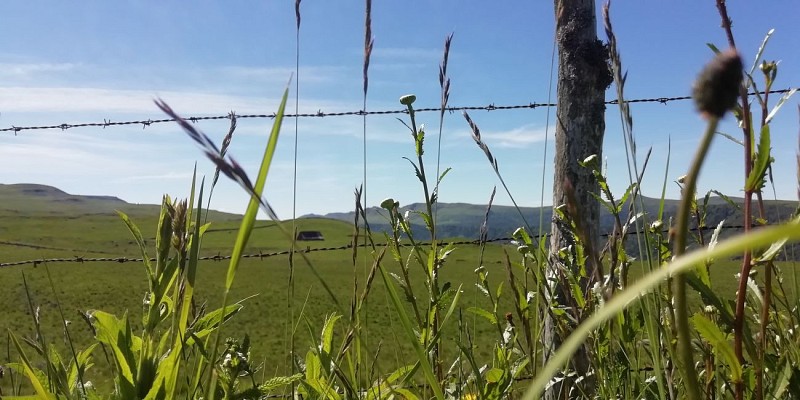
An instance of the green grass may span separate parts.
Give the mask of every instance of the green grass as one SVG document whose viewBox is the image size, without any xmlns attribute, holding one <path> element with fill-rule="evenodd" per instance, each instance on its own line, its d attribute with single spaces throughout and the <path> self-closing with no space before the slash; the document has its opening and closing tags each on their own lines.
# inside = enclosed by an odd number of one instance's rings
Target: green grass
<svg viewBox="0 0 800 400">
<path fill-rule="evenodd" d="M 60 211 L 51 207 L 39 212 L 17 204 L 30 215 L 9 215 L 7 210 L 2 222 L 6 231 L 0 239 L 48 247 L 41 249 L 2 244 L 2 262 L 57 257 L 137 256 L 137 250 L 122 221 L 110 211 L 66 217 L 75 209 Z M 254 359 L 263 361 L 266 375 L 289 373 L 290 367 L 287 325 L 290 321 L 287 301 L 288 255 L 243 260 L 231 293 L 232 301 L 247 298 L 244 309 L 224 328 L 223 335 L 241 337 L 246 333 L 252 337 Z M 48 264 L 61 304 L 71 322 L 71 334 L 79 349 L 91 344 L 91 334 L 77 312 L 99 308 L 120 316 L 128 310 L 135 333 L 141 327 L 142 299 L 147 288 L 144 267 L 136 262 L 123 263 L 107 262 Z M 24 272 L 35 305 L 41 306 L 41 322 L 47 340 L 64 349 L 63 331 L 44 266 L 24 265 L 0 269 L 0 303 L 3 311 L 0 315 L 0 326 L 22 335 L 32 336 L 34 331 L 21 278 Z M 400 326 L 382 281 L 377 280 L 366 306 L 367 346 L 373 350 L 381 347 L 377 368 L 385 374 L 415 356 L 409 342 L 400 335 Z M 313 327 L 319 327 L 325 316 L 334 311 L 330 299 L 314 276 L 298 257 L 296 261 L 294 310 L 297 317 L 301 311 Z M 450 257 L 440 276 L 441 281 L 463 286 L 462 308 L 478 305 L 486 308 L 489 302 L 474 289 L 479 247 L 472 245 L 461 245 Z M 353 280 L 352 249 L 308 253 L 309 257 L 342 304 L 347 305 L 351 299 Z M 205 261 L 200 263 L 196 296 L 213 308 L 220 304 L 225 280 L 227 262 Z M 203 255 L 228 254 L 235 239 L 238 222 L 232 215 L 213 214 L 211 228 L 204 237 Z M 312 248 L 344 246 L 351 242 L 352 226 L 342 221 L 315 218 L 297 220 L 298 229 L 319 230 L 325 235 L 326 241 L 301 243 Z M 271 222 L 259 221 L 246 253 L 267 253 L 287 250 L 290 244 Z M 735 296 L 738 261 L 723 261 L 710 269 L 715 291 L 730 299 Z M 493 244 L 487 246 L 484 265 L 489 271 L 489 279 L 493 287 L 506 280 L 503 250 L 514 253 L 513 246 Z M 157 211 L 153 206 L 126 207 L 150 244 L 154 241 Z M 494 326 L 465 312 L 464 319 L 476 343 L 493 343 L 497 338 Z M 300 323 L 295 348 L 302 357 L 312 343 L 304 323 Z M 490 356 L 491 346 L 477 346 L 475 355 L 485 359 Z M 363 280 L 365 249 L 361 248 L 357 270 Z M 105 360 L 98 356 L 95 374 L 106 370 Z M 499 313 L 514 311 L 505 297 Z M 632 280 L 641 275 L 641 267 L 637 265 L 631 268 Z M 413 278 L 421 285 L 422 273 L 412 267 Z M 0 339 L 0 347 L 8 349 L 8 337 L 4 334 Z M 784 263 L 784 274 L 789 279 L 792 264 Z M 455 324 L 450 324 L 449 339 L 455 339 Z M 0 358 L 3 362 L 12 361 L 16 356 L 9 358 L 5 351 Z M 452 345 L 445 345 L 444 352 L 456 351 Z M 397 264 L 390 261 L 384 263 L 394 270 Z M 699 299 L 692 297 L 693 307 L 699 305 Z M 0 381 L 6 391 L 8 379 Z M 108 375 L 100 374 L 98 380 L 108 379 Z"/>
<path fill-rule="evenodd" d="M 83 257 L 138 256 L 138 250 L 122 221 L 110 211 L 67 217 L 75 209 L 60 210 L 45 207 L 40 211 L 31 211 L 40 205 L 16 205 L 31 215 L 4 215 L 3 224 L 10 234 L 4 234 L 0 240 L 45 247 L 41 248 L 2 244 L 2 262 L 30 259 Z M 231 300 L 247 299 L 244 309 L 225 328 L 223 335 L 241 337 L 246 333 L 251 336 L 255 358 L 264 361 L 267 375 L 288 372 L 290 368 L 287 329 L 289 311 L 287 307 L 288 255 L 243 260 L 231 293 Z M 79 263 L 70 262 L 47 264 L 55 284 L 58 298 L 71 324 L 71 334 L 79 349 L 91 344 L 91 334 L 77 312 L 100 309 L 120 316 L 128 310 L 135 333 L 141 327 L 142 299 L 147 288 L 144 266 L 140 263 L 95 262 Z M 41 322 L 46 339 L 64 349 L 63 333 L 53 293 L 48 282 L 45 266 L 41 264 L 0 268 L 0 304 L 4 304 L 0 319 L 0 326 L 22 335 L 33 335 L 33 322 L 29 311 L 21 276 L 24 272 L 35 305 L 41 305 Z M 394 336 L 397 321 L 382 283 L 377 281 L 366 306 L 369 347 L 383 347 L 378 366 L 388 373 L 399 360 L 412 357 L 411 347 L 403 337 L 398 341 Z M 325 316 L 334 311 L 330 299 L 314 276 L 298 257 L 296 263 L 295 281 L 296 295 L 293 304 L 297 317 L 301 310 L 312 326 L 318 326 Z M 342 304 L 349 305 L 353 282 L 352 249 L 309 253 L 309 257 Z M 442 272 L 442 280 L 465 287 L 465 299 L 472 305 L 476 300 L 473 271 L 477 266 L 478 246 L 467 245 L 457 249 Z M 219 305 L 224 286 L 227 262 L 205 261 L 200 264 L 196 294 L 198 301 L 206 301 L 211 309 Z M 212 214 L 212 225 L 204 238 L 202 256 L 228 255 L 236 236 L 238 221 L 223 214 Z M 297 221 L 298 230 L 319 230 L 325 235 L 326 241 L 299 243 L 300 247 L 337 247 L 351 243 L 352 225 L 331 219 L 302 219 Z M 256 224 L 247 254 L 268 253 L 288 250 L 289 242 L 271 222 L 261 221 Z M 154 242 L 157 208 L 150 206 L 127 207 L 150 246 Z M 490 245 L 486 256 L 491 279 L 495 284 L 506 278 L 500 262 L 502 253 L 500 245 Z M 475 328 L 477 338 L 490 340 L 495 328 L 480 319 Z M 301 323 L 296 347 L 299 354 L 304 354 L 312 343 Z M 367 250 L 361 248 L 358 269 L 362 271 Z M 0 347 L 7 349 L 8 337 L 4 334 L 0 339 Z M 97 372 L 105 369 L 105 361 L 98 358 Z M 12 361 L 16 356 L 9 357 L 3 351 L 2 362 Z M 491 347 L 480 349 L 486 355 Z M 421 276 L 415 276 L 421 286 Z"/>
</svg>

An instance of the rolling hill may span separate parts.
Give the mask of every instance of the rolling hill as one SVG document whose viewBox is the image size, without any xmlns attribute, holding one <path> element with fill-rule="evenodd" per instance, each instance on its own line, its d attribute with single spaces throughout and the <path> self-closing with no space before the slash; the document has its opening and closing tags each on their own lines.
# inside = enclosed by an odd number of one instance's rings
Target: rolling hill
<svg viewBox="0 0 800 400">
<path fill-rule="evenodd" d="M 96 257 L 139 256 L 140 252 L 127 228 L 116 211 L 124 212 L 140 229 L 147 243 L 154 243 L 160 209 L 160 205 L 142 204 L 131 204 L 112 196 L 86 196 L 69 194 L 50 186 L 30 184 L 0 184 L 0 263 L 4 262 L 55 257 Z M 212 211 L 208 213 L 206 220 L 212 224 L 204 237 L 203 250 L 205 255 L 230 253 L 239 226 L 241 215 Z M 340 246 L 349 243 L 353 228 L 351 223 L 326 218 L 298 220 L 297 229 L 322 231 L 327 240 L 324 246 Z M 290 247 L 289 242 L 272 221 L 257 221 L 248 249 L 251 253 L 284 251 Z"/>
<path fill-rule="evenodd" d="M 549 207 L 521 207 L 519 211 L 510 206 L 495 206 L 490 209 L 488 221 L 488 237 L 508 237 L 518 228 L 527 224 L 533 233 L 538 233 L 540 217 L 544 224 L 541 231 L 549 233 L 553 210 Z M 477 240 L 488 206 L 462 203 L 440 203 L 438 206 L 437 237 L 463 237 Z M 710 196 L 707 202 L 702 198 L 697 201 L 701 211 L 705 208 L 705 226 L 714 228 L 723 220 L 725 226 L 738 226 L 743 224 L 742 198 L 729 198 L 730 203 L 721 197 Z M 787 220 L 794 212 L 798 204 L 793 201 L 778 200 L 764 201 L 764 218 L 768 224 Z M 372 230 L 388 232 L 390 228 L 386 211 L 377 207 L 372 207 L 367 210 L 367 219 Z M 400 208 L 401 213 L 410 212 L 414 235 L 419 238 L 425 238 L 427 233 L 421 218 L 413 216 L 415 212 L 424 210 L 424 204 L 414 203 Z M 643 207 L 651 222 L 658 214 L 661 203 L 659 199 L 642 198 Z M 609 233 L 613 230 L 614 218 L 605 208 L 601 207 L 600 232 Z M 667 221 L 676 215 L 679 204 L 678 200 L 666 199 L 663 203 L 663 220 Z M 346 213 L 331 213 L 320 216 L 350 222 L 354 221 L 354 212 Z M 623 208 L 622 216 L 624 221 L 628 215 L 628 203 Z M 697 226 L 694 221 L 691 226 Z"/>
<path fill-rule="evenodd" d="M 119 220 L 115 210 L 123 211 L 136 221 L 142 221 L 144 234 L 155 231 L 159 209 L 158 205 L 131 204 L 113 196 L 87 196 L 68 194 L 54 187 L 32 184 L 0 184 L 0 217 L 5 222 L 0 225 L 0 241 L 34 246 L 105 253 L 109 250 L 96 251 L 92 248 L 120 250 L 120 244 L 129 242 L 129 235 Z M 438 207 L 437 236 L 443 238 L 455 237 L 477 239 L 487 210 L 486 205 L 459 203 L 439 203 Z M 515 229 L 528 225 L 532 233 L 539 233 L 539 219 L 544 223 L 542 231 L 549 232 L 552 213 L 551 208 L 523 207 L 518 211 L 513 207 L 494 205 L 489 212 L 488 233 L 490 238 L 509 237 Z M 354 212 L 340 212 L 321 215 L 307 215 L 298 220 L 299 229 L 332 230 L 337 234 L 327 236 L 338 245 L 346 244 L 354 219 Z M 704 199 L 699 200 L 701 210 L 705 209 L 705 226 L 714 227 L 724 220 L 726 226 L 737 226 L 742 224 L 741 198 L 729 198 L 730 203 L 721 197 L 711 196 L 703 208 Z M 784 221 L 793 214 L 797 206 L 796 202 L 779 200 L 764 202 L 764 219 L 769 223 Z M 238 228 L 239 215 L 219 212 L 211 210 L 207 218 L 214 223 L 211 232 L 230 232 Z M 385 210 L 371 206 L 367 211 L 367 217 L 372 231 L 385 232 L 390 229 Z M 427 239 L 427 233 L 421 219 L 413 214 L 425 209 L 423 204 L 415 203 L 401 207 L 401 213 L 410 212 L 415 237 Z M 600 231 L 606 233 L 613 231 L 614 217 L 601 207 Z M 644 209 L 651 219 L 658 214 L 660 200 L 651 198 L 642 198 Z M 664 221 L 676 214 L 679 201 L 667 199 L 663 203 Z M 274 222 L 259 221 L 259 230 L 274 227 Z M 282 248 L 289 245 L 283 238 L 270 248 Z M 628 217 L 628 205 L 623 208 L 622 217 Z M 738 231 L 732 228 L 727 234 Z M 229 244 L 218 243 L 222 248 Z"/>
</svg>

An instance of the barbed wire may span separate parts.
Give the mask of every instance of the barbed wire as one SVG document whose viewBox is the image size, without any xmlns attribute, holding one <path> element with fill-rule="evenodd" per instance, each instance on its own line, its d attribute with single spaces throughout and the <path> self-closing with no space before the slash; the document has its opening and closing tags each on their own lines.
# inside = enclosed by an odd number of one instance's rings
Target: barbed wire
<svg viewBox="0 0 800 400">
<path fill-rule="evenodd" d="M 174 122 L 170 117 L 162 119 L 132 120 L 115 122 L 105 118 L 102 122 L 74 123 L 64 123 L 51 125 L 29 126 L 13 126 L 6 128 L 0 128 L 0 132 L 13 132 L 15 136 L 22 131 L 47 130 L 60 130 L 64 131 L 75 128 L 92 127 L 100 127 L 104 128 L 116 126 L 135 125 L 141 125 L 143 129 L 155 124 Z M 338 112 L 324 112 L 320 110 L 314 113 L 283 114 L 285 118 L 313 118 L 353 116 L 402 114 L 408 114 L 408 109 L 398 109 L 396 110 L 388 110 L 368 111 L 362 110 Z M 528 104 L 508 105 L 498 105 L 492 104 L 481 106 L 466 106 L 446 107 L 445 111 L 452 113 L 458 111 L 489 111 L 523 109 L 534 109 L 544 107 L 556 107 L 556 103 L 541 103 L 533 102 Z M 274 119 L 276 114 L 246 114 L 240 115 L 232 112 L 225 115 L 205 116 L 191 116 L 183 119 L 196 123 L 202 121 L 230 119 L 234 114 L 237 119 Z M 678 96 L 674 97 L 658 97 L 634 99 L 626 101 L 625 103 L 657 103 L 666 104 L 670 102 L 689 100 L 692 96 Z M 782 94 L 798 89 L 796 88 L 788 88 L 784 89 L 748 93 L 751 96 L 768 94 Z M 415 112 L 441 112 L 441 107 L 415 109 Z M 605 101 L 606 105 L 616 105 L 620 102 L 616 100 Z"/>
<path fill-rule="evenodd" d="M 32 259 L 0 263 L 0 268 L 27 265 L 36 265 L 48 263 L 92 263 L 97 262 L 116 263 L 143 262 L 145 258 L 124 256 L 104 257 L 92 257 L 75 256 L 71 257 Z M 439 244 L 460 245 L 479 245 L 483 243 L 510 242 L 517 240 L 512 237 L 497 237 L 482 241 L 478 239 L 443 242 Z M 353 249 L 352 243 L 340 246 L 297 249 L 293 253 L 305 253 L 335 251 Z M 242 258 L 252 259 L 256 258 L 261 259 L 292 254 L 291 250 L 242 254 Z M 231 255 L 216 254 L 198 257 L 202 261 L 223 261 L 232 259 Z M 400 243 L 400 247 L 429 246 L 432 242 L 417 242 L 415 243 Z M 693 228 L 689 231 L 696 232 L 713 230 L 717 227 L 706 226 L 699 228 Z M 722 230 L 744 229 L 743 225 L 722 226 Z M 542 235 L 529 235 L 533 240 L 551 236 L 546 233 Z M 646 233 L 643 231 L 629 232 L 626 235 L 636 235 Z M 361 248 L 372 246 L 365 244 L 358 244 L 357 247 Z M 613 234 L 606 233 L 599 236 L 607 237 Z M 661 233 L 669 233 L 666 228 Z M 149 261 L 157 261 L 152 256 Z M 752 225 L 755 227 L 760 225 Z"/>
</svg>

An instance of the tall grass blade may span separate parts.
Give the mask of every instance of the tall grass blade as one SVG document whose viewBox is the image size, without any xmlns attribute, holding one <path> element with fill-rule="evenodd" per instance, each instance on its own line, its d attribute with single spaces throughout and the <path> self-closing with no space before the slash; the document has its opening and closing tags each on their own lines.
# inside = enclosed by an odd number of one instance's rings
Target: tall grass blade
<svg viewBox="0 0 800 400">
<path fill-rule="evenodd" d="M 22 365 L 25 373 L 28 377 L 30 382 L 37 394 L 38 398 L 45 399 L 56 398 L 46 390 L 43 383 L 39 379 L 39 378 L 35 372 L 31 363 L 13 332 L 9 330 L 10 337 L 22 361 Z"/>
<path fill-rule="evenodd" d="M 275 118 L 268 142 L 257 177 L 254 183 L 253 190 L 255 196 L 251 198 L 246 211 L 243 217 L 234 247 L 226 278 L 226 290 L 231 287 L 242 256 L 251 234 L 257 214 L 261 205 L 260 200 L 264 190 L 266 180 L 277 144 L 283 118 L 289 90 L 288 85 L 285 90 L 278 110 L 276 114 Z"/>
<path fill-rule="evenodd" d="M 278 110 L 276 114 L 259 171 L 254 185 L 250 186 L 248 182 L 243 182 L 246 188 L 252 188 L 251 197 L 239 228 L 227 272 L 226 277 L 225 291 L 223 297 L 222 310 L 226 310 L 228 296 L 245 249 L 248 242 L 260 207 L 265 205 L 262 200 L 262 196 L 271 163 L 278 140 L 287 101 L 289 88 L 288 83 L 282 97 Z M 221 328 L 215 334 L 214 346 L 211 352 L 210 363 L 215 363 L 221 335 Z M 206 389 L 208 393 L 208 398 L 213 399 L 214 383 L 214 377 L 213 368 L 211 368 L 208 376 Z M 238 175 L 239 179 L 244 179 L 247 175 Z M 237 166 L 234 161 L 233 167 Z"/>
<path fill-rule="evenodd" d="M 197 165 L 196 161 L 193 169 L 193 173 L 191 182 L 190 193 L 189 198 L 187 202 L 187 208 L 186 213 L 185 224 L 183 232 L 187 232 L 191 229 L 192 223 L 193 210 L 192 206 L 195 201 L 194 201 L 196 194 Z M 198 207 L 198 213 L 202 208 L 203 207 Z M 204 184 L 204 178 L 203 181 Z"/>
<path fill-rule="evenodd" d="M 68 323 L 59 298 L 48 266 L 45 263 L 45 270 L 59 314 L 61 320 L 62 326 L 67 343 L 74 362 L 76 376 L 75 379 L 71 379 L 66 382 L 62 382 L 62 384 L 71 385 L 77 381 L 82 393 L 87 393 L 84 384 L 84 369 L 79 361 L 77 353 L 75 349 L 74 342 L 68 328 Z"/>
<path fill-rule="evenodd" d="M 507 194 L 526 228 L 529 232 L 533 232 L 528 222 L 514 198 L 499 171 L 499 168 L 497 160 L 492 154 L 486 143 L 482 141 L 480 131 L 477 125 L 473 122 L 468 113 L 464 110 L 463 115 L 469 126 L 472 132 L 472 136 L 477 145 L 484 153 Z"/>
<path fill-rule="evenodd" d="M 152 270 L 152 266 L 148 255 L 146 249 L 146 245 L 143 237 L 140 230 L 126 214 L 120 210 L 116 210 L 117 213 L 126 225 L 129 230 L 133 236 L 141 253 L 142 258 L 145 265 L 147 269 L 148 277 L 152 282 L 155 278 L 154 271 Z"/>
<path fill-rule="evenodd" d="M 164 370 L 168 372 L 157 374 L 160 376 L 169 374 L 165 379 L 165 390 L 168 394 L 167 398 L 174 398 L 177 387 L 177 379 L 180 368 L 179 364 L 187 338 L 185 336 L 187 330 L 189 314 L 192 302 L 194 291 L 201 238 L 201 227 L 202 207 L 204 187 L 204 178 L 200 186 L 197 203 L 197 211 L 193 234 L 190 239 L 189 258 L 186 268 L 182 275 L 183 293 L 181 300 L 177 323 L 173 327 L 175 336 L 173 346 L 169 357 L 163 364 L 170 364 L 170 368 Z M 193 179 L 192 190 L 192 201 L 194 194 L 194 181 Z"/>
<path fill-rule="evenodd" d="M 444 400 L 444 395 L 434 374 L 433 369 L 428 359 L 427 353 L 420 343 L 407 312 L 405 309 L 389 274 L 381 264 L 380 269 L 383 280 L 389 294 L 392 303 L 401 323 L 401 325 L 407 336 L 409 342 L 413 343 L 414 349 L 417 355 L 419 364 L 423 371 L 424 376 L 438 400 Z"/>
<path fill-rule="evenodd" d="M 47 350 L 47 342 L 42 332 L 39 313 L 39 308 L 35 307 L 33 301 L 25 273 L 22 273 L 23 284 L 29 311 L 33 321 L 36 334 L 36 343 L 29 341 L 32 344 L 38 344 L 33 348 L 37 348 L 45 358 L 47 369 L 47 377 L 49 383 L 54 381 L 53 371 L 50 367 L 52 363 L 49 352 Z"/>
</svg>

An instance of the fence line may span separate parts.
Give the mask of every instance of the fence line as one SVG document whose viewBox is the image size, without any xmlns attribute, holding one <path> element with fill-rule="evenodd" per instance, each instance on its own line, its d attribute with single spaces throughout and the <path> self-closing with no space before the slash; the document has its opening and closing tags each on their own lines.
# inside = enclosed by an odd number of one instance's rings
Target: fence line
<svg viewBox="0 0 800 400">
<path fill-rule="evenodd" d="M 125 263 L 134 262 L 143 262 L 144 258 L 123 256 L 109 257 L 97 257 L 91 258 L 80 256 L 76 256 L 69 258 L 46 258 L 6 262 L 0 263 L 0 268 L 24 265 L 37 265 L 47 263 L 80 263 L 103 262 Z M 483 243 L 510 242 L 516 240 L 511 237 L 500 237 L 483 240 L 469 240 L 446 242 L 442 241 L 439 243 L 446 243 L 452 245 L 479 245 Z M 344 246 L 312 248 L 294 250 L 294 253 L 302 253 L 336 251 L 352 249 L 352 243 Z M 284 250 L 267 253 L 262 252 L 246 254 L 242 254 L 241 258 L 256 258 L 260 259 L 291 254 L 292 250 Z M 209 256 L 202 256 L 197 259 L 204 261 L 219 261 L 230 260 L 233 256 L 217 254 Z M 707 226 L 699 228 L 693 228 L 689 230 L 693 232 L 716 230 L 716 227 Z M 744 229 L 743 225 L 722 226 L 722 230 L 739 229 Z M 530 235 L 531 238 L 539 239 L 543 236 L 547 238 L 550 234 L 546 233 L 542 235 Z M 646 233 L 643 231 L 627 232 L 627 235 L 636 235 Z M 429 246 L 431 242 L 417 242 L 416 245 L 423 246 Z M 415 244 L 402 242 L 401 247 L 411 247 Z M 366 244 L 359 244 L 355 247 L 371 247 Z M 607 237 L 613 234 L 605 233 L 600 237 Z M 670 230 L 664 229 L 662 233 L 667 234 Z M 149 261 L 157 261 L 152 256 Z M 760 225 L 752 225 L 756 227 Z"/>
<path fill-rule="evenodd" d="M 129 125 L 141 125 L 143 129 L 155 124 L 174 122 L 174 118 L 160 119 L 134 120 L 114 122 L 106 118 L 101 122 L 79 123 L 65 123 L 54 125 L 28 126 L 12 126 L 8 128 L 0 128 L 0 132 L 13 132 L 15 136 L 21 131 L 50 130 L 59 129 L 63 131 L 74 128 L 89 127 L 107 127 Z M 349 116 L 408 114 L 408 109 L 368 111 L 363 110 L 327 113 L 320 110 L 315 113 L 284 114 L 285 118 L 315 118 Z M 539 103 L 533 102 L 528 104 L 508 105 L 496 105 L 492 104 L 480 106 L 445 107 L 448 112 L 481 110 L 486 111 L 522 109 L 534 109 L 542 107 L 556 107 L 556 103 Z M 183 119 L 196 123 L 200 121 L 230 119 L 234 114 L 238 120 L 244 118 L 263 119 L 274 119 L 276 114 L 249 114 L 239 115 L 232 112 L 226 115 L 206 116 L 192 116 Z M 660 97 L 633 99 L 625 103 L 657 103 L 666 104 L 670 102 L 689 100 L 692 96 L 679 96 L 675 97 Z M 782 94 L 797 90 L 796 87 L 777 90 L 754 92 L 749 93 L 750 96 L 768 94 Z M 441 112 L 441 107 L 415 109 L 415 112 Z M 610 105 L 619 104 L 618 100 L 609 100 L 604 103 Z"/>
</svg>

